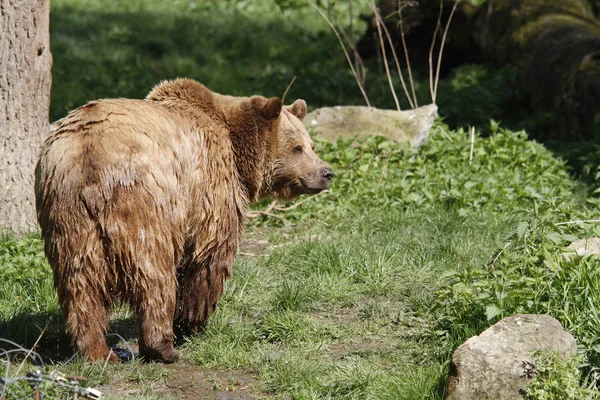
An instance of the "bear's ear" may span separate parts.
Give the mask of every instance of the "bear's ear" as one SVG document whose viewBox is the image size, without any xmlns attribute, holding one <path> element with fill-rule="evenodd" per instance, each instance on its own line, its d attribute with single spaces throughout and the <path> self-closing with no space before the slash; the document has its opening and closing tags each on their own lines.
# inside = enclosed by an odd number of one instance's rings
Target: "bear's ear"
<svg viewBox="0 0 600 400">
<path fill-rule="evenodd" d="M 306 116 L 307 112 L 307 103 L 302 99 L 298 99 L 290 106 L 286 106 L 285 108 L 294 115 L 301 120 Z"/>
<path fill-rule="evenodd" d="M 283 105 L 282 100 L 277 97 L 272 97 L 267 101 L 261 109 L 261 115 L 267 120 L 271 120 L 276 118 L 280 115 Z"/>
</svg>

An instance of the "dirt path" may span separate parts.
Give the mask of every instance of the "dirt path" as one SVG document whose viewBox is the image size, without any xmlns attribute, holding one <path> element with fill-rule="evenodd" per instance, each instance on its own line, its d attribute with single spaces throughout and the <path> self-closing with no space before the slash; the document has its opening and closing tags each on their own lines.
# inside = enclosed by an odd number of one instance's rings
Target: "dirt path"
<svg viewBox="0 0 600 400">
<path fill-rule="evenodd" d="M 145 382 L 141 383 L 123 380 L 119 382 L 98 388 L 107 399 L 124 399 L 142 396 L 154 397 L 162 399 L 208 399 L 231 400 L 244 400 L 256 398 L 255 394 L 260 392 L 257 379 L 242 371 L 220 371 L 193 366 L 185 362 L 179 362 L 174 364 L 162 366 L 166 371 L 166 375 L 158 380 L 151 382 Z"/>
</svg>

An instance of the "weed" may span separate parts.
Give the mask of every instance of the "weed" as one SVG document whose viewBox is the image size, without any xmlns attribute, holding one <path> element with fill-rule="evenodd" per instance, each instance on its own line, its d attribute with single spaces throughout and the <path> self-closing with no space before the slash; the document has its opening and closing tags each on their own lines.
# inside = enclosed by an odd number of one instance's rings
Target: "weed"
<svg viewBox="0 0 600 400">
<path fill-rule="evenodd" d="M 600 395 L 592 386 L 588 387 L 581 383 L 581 379 L 579 367 L 579 360 L 575 357 L 565 360 L 558 353 L 544 352 L 537 352 L 535 355 L 535 374 L 533 380 L 526 385 L 525 391 L 527 400 L 552 400 L 556 399 L 573 400 L 590 400 L 600 398 Z"/>
</svg>

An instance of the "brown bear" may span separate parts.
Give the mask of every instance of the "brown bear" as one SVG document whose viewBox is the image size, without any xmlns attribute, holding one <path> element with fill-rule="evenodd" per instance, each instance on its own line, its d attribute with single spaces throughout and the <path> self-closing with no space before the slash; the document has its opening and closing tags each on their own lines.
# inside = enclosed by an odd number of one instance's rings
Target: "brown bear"
<svg viewBox="0 0 600 400">
<path fill-rule="evenodd" d="M 130 304 L 138 320 L 140 333 L 139 352 L 146 360 L 176 361 L 174 326 L 181 335 L 197 331 L 205 325 L 222 294 L 225 280 L 232 272 L 232 267 L 249 205 L 258 199 L 267 196 L 290 198 L 327 189 L 334 174 L 314 152 L 313 143 L 300 120 L 306 115 L 306 102 L 299 100 L 286 107 L 279 98 L 225 96 L 215 93 L 193 80 L 178 79 L 157 85 L 144 100 L 108 99 L 93 101 L 75 110 L 54 125 L 42 146 L 35 174 L 36 208 L 45 244 L 45 253 L 52 267 L 60 305 L 76 350 L 91 361 L 119 358 L 108 349 L 104 336 L 107 330 L 110 307 L 117 299 Z"/>
</svg>

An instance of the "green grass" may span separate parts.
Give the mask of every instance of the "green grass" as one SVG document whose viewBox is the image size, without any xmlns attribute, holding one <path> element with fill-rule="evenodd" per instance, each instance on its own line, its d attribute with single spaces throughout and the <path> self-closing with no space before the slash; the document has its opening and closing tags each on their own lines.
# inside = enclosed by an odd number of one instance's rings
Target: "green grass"
<svg viewBox="0 0 600 400">
<path fill-rule="evenodd" d="M 267 0 L 175 0 L 166 2 L 157 0 L 142 1 L 106 0 L 53 0 L 51 4 L 51 48 L 54 58 L 51 112 L 51 120 L 62 118 L 71 110 L 89 101 L 106 97 L 142 98 L 161 80 L 184 76 L 196 79 L 215 91 L 232 95 L 250 95 L 281 96 L 293 77 L 297 78 L 286 99 L 305 98 L 310 108 L 340 104 L 365 104 L 337 40 L 326 23 L 305 1 Z M 516 74 L 514 70 L 493 70 L 480 65 L 465 65 L 441 80 L 438 99 L 441 114 L 452 127 L 471 125 L 486 126 L 489 119 L 496 119 L 513 128 L 536 127 L 540 117 L 525 114 L 515 90 Z M 396 108 L 381 64 L 375 59 L 366 61 L 366 90 L 373 106 L 383 108 Z M 366 26 L 358 14 L 369 14 L 369 0 L 353 0 L 355 38 L 362 36 Z M 420 105 L 431 103 L 428 78 L 415 71 L 416 92 Z M 330 17 L 347 26 L 349 21 L 347 2 L 337 1 Z M 397 76 L 393 74 L 393 80 L 403 109 L 409 108 Z"/>
<path fill-rule="evenodd" d="M 360 102 L 360 96 L 350 70 L 345 65 L 344 56 L 326 25 L 309 6 L 282 13 L 274 1 L 188 1 L 92 1 L 58 0 L 52 2 L 51 17 L 52 51 L 54 55 L 51 120 L 63 117 L 69 111 L 90 100 L 105 97 L 143 97 L 161 80 L 184 76 L 196 79 L 218 92 L 233 95 L 250 95 L 281 96 L 294 75 L 299 77 L 289 93 L 288 99 L 303 97 L 313 106 L 335 103 Z"/>
<path fill-rule="evenodd" d="M 593 386 L 593 382 L 588 386 L 588 378 L 582 385 L 580 374 L 578 368 L 580 362 L 576 356 L 565 361 L 558 353 L 540 352 L 535 353 L 536 362 L 536 374 L 532 380 L 526 386 L 526 400 L 533 400 L 576 399 L 585 399 L 590 400 L 600 398 L 600 393 Z"/>
<path fill-rule="evenodd" d="M 476 137 L 472 162 L 468 134 L 437 124 L 432 139 L 422 149 L 413 149 L 378 138 L 318 143 L 318 151 L 337 172 L 331 191 L 280 215 L 284 219 L 252 219 L 248 234 L 250 239 L 269 239 L 268 249 L 253 256 L 239 257 L 218 309 L 204 334 L 192 337 L 179 351 L 187 362 L 202 368 L 243 371 L 259 378 L 254 392 L 264 397 L 375 399 L 443 399 L 450 355 L 460 343 L 506 315 L 521 312 L 549 313 L 560 321 L 579 340 L 584 373 L 600 365 L 598 356 L 600 325 L 596 308 L 599 282 L 596 259 L 562 259 L 562 248 L 574 239 L 600 235 L 599 224 L 559 225 L 555 223 L 594 217 L 598 203 L 568 176 L 565 164 L 525 135 L 492 127 L 493 134 L 486 138 Z M 8 267 L 0 271 L 0 330 L 10 338 L 23 338 L 22 344 L 31 346 L 48 315 L 53 316 L 49 339 L 38 346 L 43 355 L 51 356 L 48 346 L 68 348 L 51 286 L 51 273 L 43 259 L 41 241 L 36 236 L 20 238 L 6 236 L 0 242 L 0 258 Z M 98 371 L 102 367 L 80 363 L 61 367 L 91 377 L 93 382 L 110 385 L 115 376 L 123 376 L 129 386 L 144 387 L 132 377 L 138 366 Z M 160 372 L 141 372 L 140 380 L 169 379 Z M 125 329 L 127 321 L 113 325 L 116 330 Z M 29 294 L 24 303 L 15 293 Z M 145 394 L 153 395 L 149 385 Z"/>
</svg>

